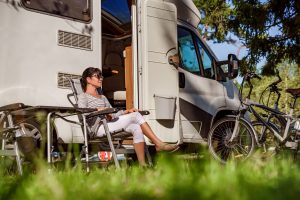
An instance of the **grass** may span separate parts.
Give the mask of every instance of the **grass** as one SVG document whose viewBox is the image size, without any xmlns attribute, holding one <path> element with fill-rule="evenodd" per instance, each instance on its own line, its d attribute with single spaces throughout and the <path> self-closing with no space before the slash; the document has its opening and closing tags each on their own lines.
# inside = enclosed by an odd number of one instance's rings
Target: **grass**
<svg viewBox="0 0 300 200">
<path fill-rule="evenodd" d="M 94 169 L 88 174 L 79 166 L 75 168 L 69 168 L 65 170 L 53 170 L 49 173 L 47 166 L 44 162 L 38 162 L 38 170 L 34 173 L 27 173 L 23 176 L 12 175 L 8 175 L 4 169 L 0 170 L 0 199 L 76 199 L 107 199 L 111 200 L 126 199 L 226 199 L 234 200 L 235 199 L 296 199 L 300 192 L 300 168 L 298 164 L 287 158 L 262 160 L 258 155 L 245 162 L 241 163 L 229 163 L 225 165 L 221 165 L 210 158 L 208 154 L 204 153 L 197 159 L 186 159 L 179 155 L 162 154 L 158 157 L 154 168 L 148 169 L 142 169 L 136 166 L 129 167 L 118 170 L 111 166 L 105 169 L 101 168 Z"/>
</svg>

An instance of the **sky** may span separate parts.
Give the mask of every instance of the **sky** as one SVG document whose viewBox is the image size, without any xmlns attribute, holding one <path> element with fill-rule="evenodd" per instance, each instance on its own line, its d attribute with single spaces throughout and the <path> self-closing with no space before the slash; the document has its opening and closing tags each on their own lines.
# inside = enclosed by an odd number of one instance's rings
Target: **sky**
<svg viewBox="0 0 300 200">
<path fill-rule="evenodd" d="M 207 43 L 216 55 L 217 56 L 219 60 L 227 60 L 228 53 L 229 54 L 234 54 L 238 56 L 238 59 L 240 59 L 244 56 L 246 55 L 247 51 L 248 50 L 244 47 L 240 47 L 242 46 L 241 42 L 239 45 L 235 45 L 226 43 L 213 43 L 212 41 L 208 41 Z M 239 47 L 240 49 L 239 55 L 237 55 L 238 51 Z"/>
<path fill-rule="evenodd" d="M 207 41 L 208 46 L 210 47 L 220 61 L 224 60 L 228 60 L 227 59 L 228 54 L 233 54 L 237 55 L 238 59 L 242 59 L 247 53 L 247 48 L 243 46 L 241 42 L 237 42 L 235 45 L 226 43 L 227 42 L 221 43 L 215 43 L 212 41 Z M 259 71 L 264 64 L 266 59 L 262 59 L 257 65 L 257 68 Z M 242 81 L 242 77 L 239 76 L 236 78 L 237 82 L 241 83 Z M 240 50 L 238 53 L 238 49 L 240 48 Z"/>
<path fill-rule="evenodd" d="M 237 55 L 238 59 L 242 59 L 247 53 L 247 48 L 243 46 L 244 47 L 240 47 L 243 45 L 240 43 L 237 45 L 230 44 L 223 42 L 225 43 L 214 43 L 211 41 L 206 42 L 216 55 L 220 61 L 223 60 L 227 60 L 227 55 L 231 53 Z M 257 65 L 257 69 L 260 69 L 263 64 L 265 63 L 265 59 L 262 59 Z M 240 48 L 239 55 L 238 53 L 238 49 Z"/>
</svg>

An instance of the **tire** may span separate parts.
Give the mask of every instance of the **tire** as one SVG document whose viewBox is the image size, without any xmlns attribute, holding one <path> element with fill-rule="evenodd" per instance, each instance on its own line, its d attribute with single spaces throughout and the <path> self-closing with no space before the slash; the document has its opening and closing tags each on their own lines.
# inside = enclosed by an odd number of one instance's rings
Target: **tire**
<svg viewBox="0 0 300 200">
<path fill-rule="evenodd" d="M 233 132 L 235 124 L 235 117 L 225 117 L 215 123 L 211 129 L 208 136 L 208 144 L 210 152 L 214 158 L 222 163 L 226 163 L 229 160 L 236 160 L 238 161 L 247 159 L 252 154 L 255 147 L 255 137 L 253 131 L 249 125 L 242 118 L 239 123 L 240 124 L 238 136 L 231 142 L 228 142 Z"/>
<path fill-rule="evenodd" d="M 279 145 L 279 144 L 278 140 L 270 130 L 265 127 L 263 123 L 255 121 L 255 122 L 252 123 L 252 125 L 256 132 L 257 133 L 258 141 L 261 145 L 263 155 L 266 157 L 270 157 L 275 155 L 278 149 Z M 276 125 L 271 125 L 273 129 L 279 132 L 279 128 L 276 127 Z M 262 138 L 262 134 L 264 133 L 264 135 Z"/>
</svg>

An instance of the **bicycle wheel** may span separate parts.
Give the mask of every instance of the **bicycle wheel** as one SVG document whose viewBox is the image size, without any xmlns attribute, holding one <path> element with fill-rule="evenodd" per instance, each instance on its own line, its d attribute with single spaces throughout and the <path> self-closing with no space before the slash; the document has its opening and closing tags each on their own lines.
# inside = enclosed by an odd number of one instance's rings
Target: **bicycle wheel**
<svg viewBox="0 0 300 200">
<path fill-rule="evenodd" d="M 275 155 L 277 150 L 279 146 L 279 143 L 277 139 L 271 131 L 265 127 L 263 123 L 255 121 L 255 122 L 252 123 L 252 125 L 256 132 L 258 137 L 259 142 L 262 146 L 262 151 L 264 155 L 264 156 L 268 157 L 273 156 Z M 275 126 L 277 125 L 271 125 L 273 129 L 279 132 L 279 129 Z"/>
<path fill-rule="evenodd" d="M 244 160 L 248 158 L 252 153 L 255 147 L 255 139 L 254 134 L 250 126 L 242 118 L 239 122 L 239 131 L 236 137 L 232 142 L 229 141 L 232 135 L 234 129 L 235 123 L 235 117 L 225 117 L 214 124 L 209 133 L 208 138 L 208 142 L 209 150 L 215 159 L 221 162 L 221 163 L 225 163 L 229 160 Z"/>
</svg>

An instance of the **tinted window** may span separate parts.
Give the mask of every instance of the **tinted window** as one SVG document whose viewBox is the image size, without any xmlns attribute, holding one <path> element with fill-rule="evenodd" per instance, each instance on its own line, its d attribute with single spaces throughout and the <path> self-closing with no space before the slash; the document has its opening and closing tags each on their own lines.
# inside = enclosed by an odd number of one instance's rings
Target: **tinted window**
<svg viewBox="0 0 300 200">
<path fill-rule="evenodd" d="M 181 61 L 183 66 L 182 67 L 188 71 L 196 74 L 200 74 L 199 63 L 197 57 L 196 49 L 194 45 L 193 38 L 191 32 L 181 28 L 178 28 L 178 40 L 179 50 Z"/>
<path fill-rule="evenodd" d="M 93 1 L 87 0 L 22 0 L 23 5 L 27 8 L 47 13 L 59 16 L 67 17 L 70 18 L 87 22 L 91 20 L 91 2 Z"/>
<path fill-rule="evenodd" d="M 102 0 L 101 5 L 102 9 L 106 12 L 108 13 L 118 20 L 121 24 L 125 24 L 130 22 L 131 21 L 131 17 L 130 10 L 128 6 L 128 1 L 126 0 Z"/>
<path fill-rule="evenodd" d="M 207 52 L 208 51 L 204 48 L 202 43 L 198 37 L 197 40 L 197 44 L 199 51 L 200 57 L 203 67 L 204 76 L 208 78 L 214 79 L 215 78 L 214 74 L 213 63 L 211 58 Z"/>
</svg>

